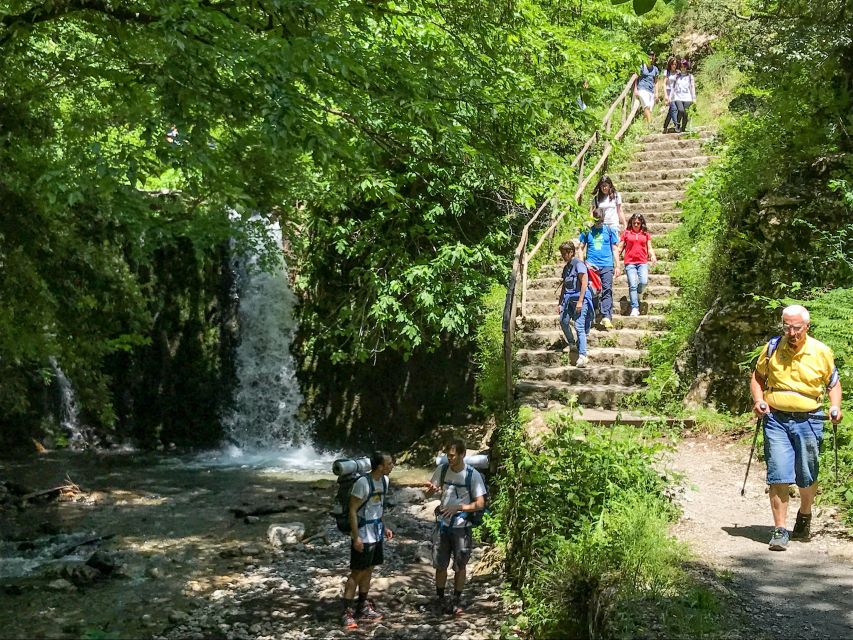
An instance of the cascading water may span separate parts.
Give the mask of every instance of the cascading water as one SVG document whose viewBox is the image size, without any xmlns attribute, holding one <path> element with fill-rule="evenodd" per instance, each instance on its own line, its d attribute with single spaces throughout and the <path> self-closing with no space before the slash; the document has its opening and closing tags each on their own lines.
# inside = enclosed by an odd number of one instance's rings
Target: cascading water
<svg viewBox="0 0 853 640">
<path fill-rule="evenodd" d="M 245 256 L 234 261 L 239 302 L 240 341 L 236 353 L 237 388 L 230 413 L 225 417 L 224 424 L 230 446 L 226 451 L 226 459 L 244 464 L 283 467 L 289 469 L 328 469 L 332 458 L 319 453 L 311 446 L 309 429 L 297 416 L 302 399 L 295 373 L 295 364 L 290 349 L 297 327 L 294 315 L 296 297 L 290 289 L 282 251 L 282 236 L 280 226 L 274 222 L 265 224 L 258 215 L 249 220 L 250 236 L 250 249 Z"/>
<path fill-rule="evenodd" d="M 67 435 L 69 439 L 69 446 L 74 449 L 81 449 L 87 447 L 89 443 L 83 431 L 79 417 L 79 409 L 75 393 L 71 383 L 55 358 L 51 355 L 49 362 L 53 371 L 59 395 L 58 416 L 60 427 Z"/>
</svg>

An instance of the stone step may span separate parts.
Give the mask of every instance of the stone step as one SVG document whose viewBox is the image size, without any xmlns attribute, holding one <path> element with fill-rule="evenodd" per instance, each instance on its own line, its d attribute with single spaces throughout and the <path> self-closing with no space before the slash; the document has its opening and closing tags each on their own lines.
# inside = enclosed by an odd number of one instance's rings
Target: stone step
<svg viewBox="0 0 853 640">
<path fill-rule="evenodd" d="M 648 213 L 662 213 L 676 211 L 680 210 L 681 199 L 673 199 L 671 200 L 655 200 L 643 202 L 627 202 L 623 204 L 623 212 L 628 218 L 633 213 L 641 213 L 645 216 Z"/>
<path fill-rule="evenodd" d="M 646 134 L 639 139 L 642 144 L 651 144 L 663 142 L 669 142 L 675 140 L 696 140 L 705 141 L 714 138 L 713 133 L 698 129 L 682 133 L 660 133 Z"/>
<path fill-rule="evenodd" d="M 550 366 L 530 365 L 522 367 L 519 371 L 519 378 L 530 381 L 538 380 L 559 381 L 573 385 L 622 385 L 631 386 L 642 385 L 651 370 L 647 368 L 616 366 L 598 366 L 578 368 L 573 365 Z M 577 355 L 573 352 L 571 361 L 576 363 Z"/>
<path fill-rule="evenodd" d="M 628 170 L 616 176 L 616 184 L 622 184 L 630 182 L 636 182 L 645 183 L 666 180 L 678 180 L 685 179 L 691 181 L 698 175 L 702 173 L 702 167 L 669 166 L 653 167 L 641 167 L 629 166 Z"/>
<path fill-rule="evenodd" d="M 671 231 L 677 227 L 681 223 L 675 222 L 655 222 L 651 223 L 647 223 L 647 229 L 649 233 L 653 236 L 657 234 L 662 234 L 667 233 Z"/>
<path fill-rule="evenodd" d="M 711 137 L 699 138 L 689 138 L 682 137 L 674 139 L 672 138 L 661 139 L 641 143 L 641 151 L 651 151 L 677 149 L 691 149 L 695 151 L 699 150 L 702 146 L 712 139 Z"/>
<path fill-rule="evenodd" d="M 684 191 L 691 181 L 692 177 L 686 177 L 656 180 L 649 180 L 645 181 L 639 180 L 626 180 L 617 183 L 617 187 L 621 189 L 620 193 L 631 191 L 651 191 L 657 193 L 661 191 L 676 190 Z"/>
<path fill-rule="evenodd" d="M 588 348 L 621 347 L 632 349 L 643 349 L 649 340 L 660 335 L 663 332 L 632 329 L 619 329 L 621 330 L 603 331 L 593 330 L 588 337 Z M 548 330 L 541 329 L 520 334 L 520 347 L 526 349 L 562 348 L 565 344 L 564 338 L 560 329 Z"/>
<path fill-rule="evenodd" d="M 589 348 L 587 355 L 589 359 L 590 366 L 599 365 L 615 365 L 637 367 L 644 367 L 648 361 L 648 351 L 641 349 L 615 348 Z M 577 359 L 577 353 L 574 349 L 571 354 L 563 353 L 561 344 L 560 349 L 518 349 L 517 354 L 517 361 L 519 365 L 558 366 L 567 362 L 574 363 Z"/>
<path fill-rule="evenodd" d="M 637 427 L 641 427 L 647 424 L 668 425 L 682 429 L 691 428 L 695 425 L 695 419 L 691 417 L 674 418 L 668 417 L 649 416 L 631 411 L 583 407 L 578 410 L 576 418 L 595 425 L 608 426 L 618 424 Z"/>
<path fill-rule="evenodd" d="M 557 298 L 555 292 L 560 283 L 557 279 L 553 289 L 542 287 L 528 289 L 526 298 L 527 302 L 553 302 Z M 657 285 L 649 284 L 644 291 L 644 296 L 652 298 L 663 298 L 676 297 L 678 292 L 677 288 L 670 286 Z M 613 288 L 613 294 L 617 297 L 625 296 L 629 295 L 629 289 L 625 278 L 620 276 Z"/>
<path fill-rule="evenodd" d="M 650 191 L 646 190 L 638 191 L 629 191 L 623 190 L 621 193 L 623 204 L 636 203 L 654 203 L 659 206 L 660 202 L 680 202 L 684 195 L 684 190 L 672 190 Z"/>
<path fill-rule="evenodd" d="M 557 313 L 557 306 L 555 302 L 546 303 L 527 303 L 526 313 L 522 321 L 524 330 L 529 331 L 539 329 L 559 329 L 559 321 Z M 661 315 L 646 315 L 634 316 L 617 314 L 611 319 L 615 329 L 663 330 L 666 325 L 665 317 Z M 630 313 L 630 305 L 625 298 L 625 304 Z M 550 313 L 540 313 L 550 309 Z"/>
<path fill-rule="evenodd" d="M 553 291 L 560 283 L 562 275 L 563 264 L 544 265 L 538 277 L 530 282 L 528 290 L 533 289 L 549 289 Z M 669 275 L 664 274 L 650 273 L 649 278 L 649 286 L 673 286 Z"/>
<path fill-rule="evenodd" d="M 661 160 L 670 162 L 674 161 L 679 162 L 697 157 L 703 157 L 704 154 L 702 150 L 693 147 L 691 148 L 666 148 L 640 151 L 633 156 L 631 160 L 631 166 L 635 163 L 650 160 Z"/>
<path fill-rule="evenodd" d="M 631 161 L 630 166 L 632 170 L 639 172 L 644 171 L 660 171 L 676 169 L 694 168 L 703 167 L 716 157 L 712 156 L 697 155 L 689 157 L 681 158 L 663 157 L 639 157 L 640 154 Z"/>
<path fill-rule="evenodd" d="M 526 320 L 538 316 L 545 318 L 551 319 L 556 323 L 556 299 L 548 301 L 527 301 L 524 310 Z M 658 312 L 664 312 L 671 303 L 672 298 L 657 298 L 641 299 L 640 304 L 641 317 L 645 315 L 654 315 Z M 614 315 L 628 316 L 630 312 L 630 304 L 627 294 L 619 296 L 614 296 Z"/>
<path fill-rule="evenodd" d="M 519 399 L 526 402 L 547 402 L 547 400 L 558 400 L 565 401 L 572 397 L 577 397 L 577 402 L 583 406 L 590 407 L 614 408 L 621 404 L 627 395 L 643 390 L 643 386 L 611 385 L 571 385 L 558 381 L 538 381 L 522 379 L 518 381 L 516 388 Z"/>
</svg>

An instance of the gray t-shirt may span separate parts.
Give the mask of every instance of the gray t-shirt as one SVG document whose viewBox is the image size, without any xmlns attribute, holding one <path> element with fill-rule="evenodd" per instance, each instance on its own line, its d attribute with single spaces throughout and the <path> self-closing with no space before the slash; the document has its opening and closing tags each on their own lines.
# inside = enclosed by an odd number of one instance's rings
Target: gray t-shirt
<svg viewBox="0 0 853 640">
<path fill-rule="evenodd" d="M 366 544 L 374 543 L 383 540 L 384 527 L 381 521 L 383 514 L 383 497 L 384 487 L 389 482 L 388 475 L 377 481 L 373 479 L 373 494 L 365 505 L 358 511 L 359 521 L 365 523 L 358 528 L 360 538 Z M 370 483 L 367 476 L 363 476 L 354 483 L 350 494 L 363 502 L 370 494 Z"/>
<path fill-rule="evenodd" d="M 466 485 L 467 469 L 467 464 L 461 472 L 455 472 L 448 466 L 443 485 L 441 489 L 441 498 L 440 507 L 473 503 L 479 497 L 487 494 L 484 480 L 478 470 L 472 468 L 471 487 L 471 495 Z M 440 521 L 444 526 L 461 527 L 471 526 L 467 519 L 467 514 L 463 512 L 458 512 L 452 516 L 452 522 L 447 518 L 439 516 Z M 433 474 L 431 481 L 435 486 L 440 484 L 443 465 L 439 465 Z"/>
</svg>

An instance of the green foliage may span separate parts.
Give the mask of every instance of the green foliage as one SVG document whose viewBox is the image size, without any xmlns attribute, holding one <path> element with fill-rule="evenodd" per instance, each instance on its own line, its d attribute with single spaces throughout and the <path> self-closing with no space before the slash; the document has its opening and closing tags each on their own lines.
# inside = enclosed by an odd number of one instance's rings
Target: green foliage
<svg viewBox="0 0 853 640">
<path fill-rule="evenodd" d="M 506 399 L 505 365 L 504 358 L 504 338 L 502 328 L 503 313 L 506 296 L 506 288 L 499 285 L 493 285 L 489 291 L 481 297 L 482 311 L 481 320 L 477 327 L 475 338 L 477 349 L 476 359 L 477 369 L 477 378 L 476 385 L 482 409 L 496 413 L 505 405 Z"/>
<path fill-rule="evenodd" d="M 160 396 L 132 393 L 115 376 L 133 359 L 131 370 L 153 369 L 158 355 L 185 358 L 176 383 L 154 384 L 159 393 L 175 395 L 180 382 L 193 379 L 219 397 L 212 383 L 229 377 L 219 357 L 231 345 L 215 335 L 228 318 L 212 290 L 223 244 L 233 236 L 241 243 L 252 233 L 249 219 L 255 211 L 280 220 L 287 236 L 288 257 L 303 304 L 300 309 L 307 349 L 340 362 L 365 359 L 387 348 L 407 354 L 474 333 L 481 293 L 507 276 L 507 253 L 527 209 L 559 182 L 568 156 L 640 57 L 635 36 L 644 22 L 625 8 L 594 0 L 570 10 L 551 0 L 523 0 L 511 3 L 331 0 L 242 3 L 174 2 L 95 3 L 75 1 L 56 3 L 7 3 L 0 21 L 0 50 L 3 54 L 0 207 L 0 366 L 3 376 L 0 412 L 14 423 L 37 420 L 45 381 L 35 374 L 54 355 L 78 388 L 85 413 L 104 426 L 133 419 L 131 406 L 157 407 Z M 180 296 L 166 291 L 171 263 L 160 254 L 183 253 L 199 272 L 181 283 Z M 582 112 L 574 99 L 585 90 L 590 110 Z M 134 387 L 150 387 L 148 374 L 137 376 Z M 129 394 L 124 408 L 113 397 Z"/>
<path fill-rule="evenodd" d="M 707 632 L 718 622 L 716 597 L 693 584 L 680 568 L 686 552 L 666 531 L 677 512 L 663 495 L 667 480 L 654 468 L 658 456 L 666 447 L 659 434 L 634 428 L 598 428 L 572 419 L 569 414 L 559 413 L 547 416 L 552 430 L 534 450 L 526 439 L 522 419 L 506 420 L 500 426 L 500 446 L 504 467 L 494 504 L 495 516 L 490 523 L 493 535 L 505 552 L 507 568 L 512 584 L 522 594 L 526 607 L 518 623 L 534 637 L 635 637 L 639 630 L 656 628 L 676 636 Z"/>
</svg>

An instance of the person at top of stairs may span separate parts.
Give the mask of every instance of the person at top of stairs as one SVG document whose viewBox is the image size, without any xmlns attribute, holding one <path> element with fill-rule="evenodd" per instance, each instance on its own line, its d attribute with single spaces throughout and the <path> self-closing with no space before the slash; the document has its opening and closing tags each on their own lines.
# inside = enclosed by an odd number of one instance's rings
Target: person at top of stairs
<svg viewBox="0 0 853 640">
<path fill-rule="evenodd" d="M 680 129 L 678 123 L 678 114 L 673 95 L 673 89 L 675 81 L 679 74 L 678 69 L 678 60 L 674 57 L 670 57 L 667 62 L 666 68 L 663 74 L 663 87 L 664 99 L 667 111 L 663 126 L 663 134 L 669 133 L 668 126 L 671 123 L 674 127 L 673 131 L 680 134 Z"/>
<path fill-rule="evenodd" d="M 676 130 L 680 132 L 686 132 L 689 117 L 687 112 L 696 99 L 694 76 L 689 71 L 690 65 L 688 59 L 683 59 L 680 64 L 679 74 L 676 78 L 673 87 L 672 94 L 672 99 L 677 111 L 677 115 Z"/>
<path fill-rule="evenodd" d="M 641 65 L 634 86 L 634 94 L 639 100 L 643 109 L 645 123 L 651 124 L 651 115 L 653 106 L 657 98 L 657 79 L 659 75 L 659 70 L 655 64 L 656 60 L 656 53 L 650 50 L 648 64 Z"/>
<path fill-rule="evenodd" d="M 658 261 L 653 248 L 644 215 L 636 213 L 631 216 L 628 226 L 621 239 L 619 253 L 622 258 L 629 286 L 629 296 L 631 308 L 630 317 L 640 316 L 639 298 L 648 283 L 648 264 L 650 257 L 653 264 Z"/>
<path fill-rule="evenodd" d="M 626 220 L 622 208 L 622 199 L 609 176 L 605 175 L 600 178 L 593 191 L 592 208 L 593 213 L 597 210 L 601 210 L 604 215 L 604 225 L 610 228 L 619 236 L 622 228 L 626 228 Z"/>
<path fill-rule="evenodd" d="M 600 311 L 603 318 L 602 323 L 607 330 L 612 329 L 613 293 L 613 285 L 614 279 L 619 277 L 620 273 L 617 251 L 619 236 L 610 228 L 604 225 L 604 212 L 597 209 L 594 213 L 594 222 L 588 230 L 581 232 L 579 238 L 581 259 L 596 268 L 602 281 L 602 289 L 600 293 Z"/>
<path fill-rule="evenodd" d="M 579 356 L 576 363 L 576 367 L 583 368 L 587 362 L 587 335 L 591 329 L 594 317 L 594 309 L 592 295 L 589 285 L 588 268 L 576 255 L 576 250 L 574 244 L 570 242 L 563 242 L 559 248 L 560 254 L 565 263 L 562 273 L 562 282 L 558 299 L 558 310 L 561 327 L 567 342 L 564 352 L 569 353 L 574 343 L 571 327 L 573 321 L 577 334 L 577 347 Z"/>
</svg>

